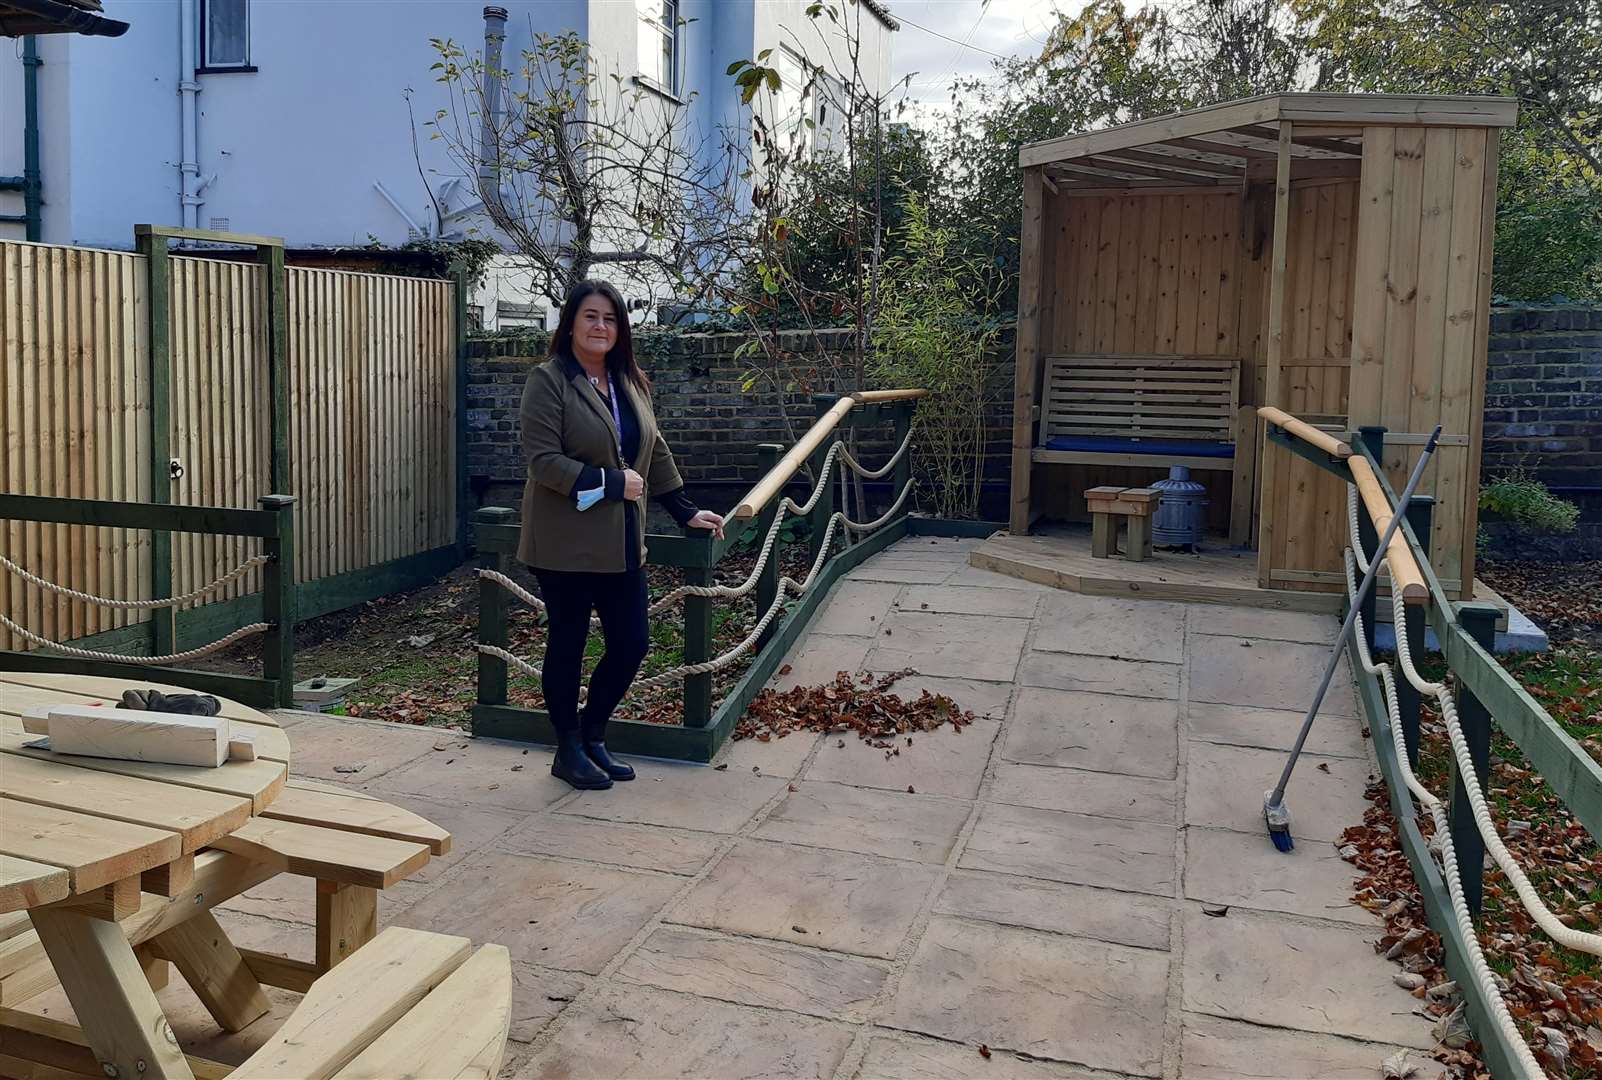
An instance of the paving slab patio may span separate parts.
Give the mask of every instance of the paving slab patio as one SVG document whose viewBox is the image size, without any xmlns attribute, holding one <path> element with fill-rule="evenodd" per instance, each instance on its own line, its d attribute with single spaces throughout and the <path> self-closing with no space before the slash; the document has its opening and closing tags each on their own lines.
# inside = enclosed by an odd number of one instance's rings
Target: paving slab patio
<svg viewBox="0 0 1602 1080">
<path fill-rule="evenodd" d="M 914 733 L 890 755 L 846 733 L 729 744 L 712 768 L 640 761 L 640 779 L 604 792 L 573 793 L 549 776 L 549 750 L 444 733 L 304 717 L 287 727 L 298 769 L 405 805 L 453 830 L 457 847 L 414 882 L 384 894 L 381 920 L 507 944 L 514 956 L 514 1021 L 505 1077 L 782 1077 L 1066 1080 L 1377 1077 L 1379 1062 L 1398 1047 L 1427 1048 L 1428 1026 L 1371 945 L 1379 923 L 1349 902 L 1355 874 L 1334 852 L 1341 830 L 1361 822 L 1371 757 L 1344 667 L 1292 786 L 1297 852 L 1274 854 L 1261 831 L 1260 798 L 1277 774 L 1334 627 L 1327 616 L 1080 596 L 965 566 L 972 542 L 909 538 L 859 567 L 838 589 L 772 685 L 818 684 L 843 671 L 914 669 L 896 691 L 946 693 L 984 717 L 966 729 Z M 268 890 L 241 898 L 220 916 L 251 947 L 310 946 L 308 893 Z"/>
</svg>

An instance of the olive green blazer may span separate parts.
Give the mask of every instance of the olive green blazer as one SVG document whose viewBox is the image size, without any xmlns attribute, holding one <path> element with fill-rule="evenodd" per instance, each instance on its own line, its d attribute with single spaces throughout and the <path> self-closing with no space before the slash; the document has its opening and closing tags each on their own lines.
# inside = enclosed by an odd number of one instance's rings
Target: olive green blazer
<svg viewBox="0 0 1602 1080">
<path fill-rule="evenodd" d="M 641 566 L 645 565 L 646 498 L 664 495 L 684 485 L 657 424 L 649 397 L 624 379 L 615 385 L 629 397 L 640 425 L 640 452 L 634 461 L 625 464 L 610 406 L 575 364 L 553 358 L 534 368 L 527 379 L 520 410 L 520 440 L 529 465 L 521 512 L 522 526 L 518 558 L 534 568 L 563 571 L 620 572 L 626 570 L 624 501 L 606 499 L 580 512 L 571 491 L 586 466 L 614 469 L 632 468 L 645 479 L 645 496 L 636 503 L 634 535 L 626 541 L 638 544 Z"/>
</svg>

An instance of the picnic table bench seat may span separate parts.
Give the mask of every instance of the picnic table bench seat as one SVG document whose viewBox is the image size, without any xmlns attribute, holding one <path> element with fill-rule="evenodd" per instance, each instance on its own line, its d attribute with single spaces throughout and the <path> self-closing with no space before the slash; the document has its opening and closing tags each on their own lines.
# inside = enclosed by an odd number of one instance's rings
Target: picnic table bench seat
<svg viewBox="0 0 1602 1080">
<path fill-rule="evenodd" d="M 377 1080 L 469 1078 L 488 1080 L 499 1073 L 509 1032 L 512 984 L 509 951 L 494 943 L 474 949 L 468 939 L 390 926 L 346 962 L 318 978 L 281 1028 L 231 1075 L 236 1080 L 278 1080 L 282 1078 Z"/>
</svg>

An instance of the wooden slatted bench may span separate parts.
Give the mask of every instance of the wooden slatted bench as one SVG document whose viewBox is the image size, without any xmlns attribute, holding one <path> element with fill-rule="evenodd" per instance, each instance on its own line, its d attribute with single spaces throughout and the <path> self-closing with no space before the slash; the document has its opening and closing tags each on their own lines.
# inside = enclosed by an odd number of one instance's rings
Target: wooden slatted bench
<svg viewBox="0 0 1602 1080">
<path fill-rule="evenodd" d="M 1045 358 L 1038 445 L 1030 455 L 1035 462 L 1166 469 L 1177 464 L 1195 470 L 1230 471 L 1234 476 L 1230 537 L 1234 544 L 1247 540 L 1257 421 L 1253 409 L 1240 406 L 1240 359 L 1231 357 L 1094 355 L 1055 355 Z"/>
<path fill-rule="evenodd" d="M 231 1075 L 236 1080 L 278 1080 L 285 1077 L 354 1080 L 388 1080 L 399 1077 L 491 1079 L 499 1073 L 509 1032 L 512 982 L 508 949 L 499 945 L 483 945 L 475 951 L 468 939 L 390 926 L 348 962 L 317 979 L 282 1027 Z"/>
</svg>

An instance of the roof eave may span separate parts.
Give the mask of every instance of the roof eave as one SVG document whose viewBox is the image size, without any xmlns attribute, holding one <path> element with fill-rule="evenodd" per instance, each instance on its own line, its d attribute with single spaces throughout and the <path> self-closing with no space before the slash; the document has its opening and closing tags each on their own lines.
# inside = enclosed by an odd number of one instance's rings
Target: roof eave
<svg viewBox="0 0 1602 1080">
<path fill-rule="evenodd" d="M 1019 167 L 1039 166 L 1181 138 L 1194 138 L 1242 127 L 1284 121 L 1321 124 L 1457 126 L 1508 127 L 1516 121 L 1517 99 L 1505 97 L 1465 96 L 1287 93 L 1242 99 L 1094 131 L 1024 145 L 1019 151 Z"/>
</svg>

